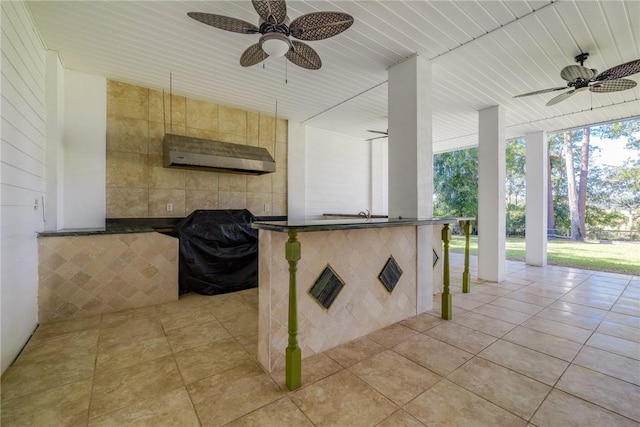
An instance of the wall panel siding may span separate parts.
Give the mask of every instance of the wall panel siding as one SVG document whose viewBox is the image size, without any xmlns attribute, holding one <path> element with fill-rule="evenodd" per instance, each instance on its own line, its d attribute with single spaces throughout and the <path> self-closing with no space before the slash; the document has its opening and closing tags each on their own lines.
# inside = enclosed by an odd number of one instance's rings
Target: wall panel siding
<svg viewBox="0 0 640 427">
<path fill-rule="evenodd" d="M 37 271 L 38 261 L 36 232 L 42 230 L 42 199 L 45 188 L 46 111 L 45 106 L 45 66 L 46 50 L 41 42 L 28 10 L 23 2 L 1 2 L 1 77 L 0 180 L 0 256 L 1 350 L 0 361 L 2 372 L 10 365 L 37 325 L 37 296 L 38 282 Z"/>
</svg>

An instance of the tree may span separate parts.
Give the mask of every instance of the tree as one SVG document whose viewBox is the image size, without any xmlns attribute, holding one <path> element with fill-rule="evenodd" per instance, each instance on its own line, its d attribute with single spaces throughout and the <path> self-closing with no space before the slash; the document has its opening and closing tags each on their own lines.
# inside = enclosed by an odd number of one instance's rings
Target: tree
<svg viewBox="0 0 640 427">
<path fill-rule="evenodd" d="M 438 154 L 434 156 L 434 191 L 435 197 L 434 210 L 436 215 L 477 216 L 478 207 L 478 152 L 477 148 L 456 151 Z"/>
<path fill-rule="evenodd" d="M 583 136 L 581 148 L 580 175 L 579 182 L 578 205 L 579 235 L 580 240 L 584 240 L 586 236 L 586 229 L 585 224 L 586 210 L 587 188 L 589 168 L 589 163 L 590 153 L 589 149 L 591 128 L 586 126 L 583 131 Z"/>
<path fill-rule="evenodd" d="M 580 223 L 578 215 L 578 204 L 575 179 L 573 159 L 572 131 L 565 131 L 564 136 L 563 155 L 564 153 L 567 181 L 567 190 L 570 215 L 570 236 L 571 240 L 583 240 L 583 237 L 581 238 L 579 226 Z"/>
</svg>

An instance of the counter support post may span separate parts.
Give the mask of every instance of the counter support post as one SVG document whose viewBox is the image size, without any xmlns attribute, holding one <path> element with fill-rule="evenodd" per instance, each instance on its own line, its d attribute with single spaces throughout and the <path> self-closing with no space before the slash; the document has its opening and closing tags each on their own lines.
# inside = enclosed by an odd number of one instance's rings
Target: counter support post
<svg viewBox="0 0 640 427">
<path fill-rule="evenodd" d="M 452 297 L 450 293 L 450 280 L 449 257 L 449 243 L 451 236 L 451 231 L 448 224 L 444 224 L 442 230 L 442 240 L 444 244 L 443 277 L 443 289 L 441 305 L 442 318 L 448 320 L 452 318 Z"/>
<path fill-rule="evenodd" d="M 461 220 L 460 223 L 461 228 L 463 228 L 465 235 L 465 256 L 464 261 L 463 282 L 462 289 L 463 293 L 470 293 L 470 273 L 469 269 L 470 247 L 470 238 L 471 220 Z"/>
<path fill-rule="evenodd" d="M 297 232 L 293 231 L 288 231 L 289 238 L 285 246 L 285 250 L 286 258 L 289 264 L 289 293 L 288 316 L 288 344 L 285 354 L 285 377 L 285 381 L 286 387 L 290 390 L 295 390 L 301 386 L 301 350 L 299 346 L 297 337 L 298 331 L 297 303 L 296 282 L 297 263 L 301 258 L 301 247 L 300 243 L 297 239 Z"/>
</svg>

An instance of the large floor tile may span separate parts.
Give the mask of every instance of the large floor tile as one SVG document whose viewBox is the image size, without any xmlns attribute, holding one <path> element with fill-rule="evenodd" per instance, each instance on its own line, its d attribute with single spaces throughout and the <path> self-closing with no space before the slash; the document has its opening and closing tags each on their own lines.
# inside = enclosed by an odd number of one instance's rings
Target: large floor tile
<svg viewBox="0 0 640 427">
<path fill-rule="evenodd" d="M 522 289 L 518 292 L 511 293 L 508 298 L 539 306 L 545 307 L 549 305 L 554 302 L 557 298 L 551 298 L 528 292 L 528 287 Z"/>
<path fill-rule="evenodd" d="M 49 389 L 91 378 L 94 373 L 96 355 L 94 353 L 80 357 L 61 360 L 57 358 L 31 362 L 17 362 L 6 370 L 2 379 L 1 399 L 3 407 L 6 400 Z"/>
<path fill-rule="evenodd" d="M 292 401 L 301 409 L 315 426 L 371 426 L 380 422 L 399 408 L 394 404 L 351 372 L 345 370 L 335 374 L 316 383 L 291 394 Z"/>
<path fill-rule="evenodd" d="M 159 316 L 155 306 L 148 306 L 146 307 L 136 308 L 113 313 L 110 313 L 102 315 L 102 321 L 101 328 L 110 328 L 128 324 L 133 321 L 145 319 L 159 320 Z"/>
<path fill-rule="evenodd" d="M 193 307 L 186 308 L 178 311 L 173 308 L 169 309 L 161 309 L 161 307 L 165 305 L 158 306 L 158 310 L 160 314 L 160 320 L 165 331 L 169 331 L 216 320 L 216 319 L 210 309 L 200 302 L 192 303 Z M 176 303 L 167 303 L 171 305 Z"/>
<path fill-rule="evenodd" d="M 98 330 L 101 326 L 102 314 L 94 316 L 56 322 L 46 323 L 39 325 L 32 337 L 30 341 L 36 341 L 40 339 L 49 338 L 60 335 L 87 330 Z"/>
<path fill-rule="evenodd" d="M 481 352 L 479 356 L 500 365 L 530 377 L 546 384 L 553 386 L 557 380 L 562 374 L 570 363 L 504 340 L 499 340 Z"/>
<path fill-rule="evenodd" d="M 396 404 L 402 406 L 440 380 L 440 376 L 392 351 L 387 350 L 352 366 L 349 370 Z"/>
<path fill-rule="evenodd" d="M 601 321 L 601 317 L 586 316 L 566 311 L 549 308 L 547 308 L 537 314 L 536 317 L 543 318 L 557 322 L 590 330 L 595 330 Z"/>
<path fill-rule="evenodd" d="M 303 358 L 302 361 L 302 387 L 312 384 L 341 370 L 344 368 L 324 353 L 320 353 L 312 356 Z M 286 381 L 285 367 L 283 366 L 269 373 L 275 382 L 279 385 L 282 390 L 286 390 L 285 379 Z"/>
<path fill-rule="evenodd" d="M 183 386 L 183 382 L 173 357 L 167 356 L 121 369 L 117 367 L 110 369 L 97 370 L 94 379 L 90 412 L 90 417 L 97 417 L 127 406 L 142 396 L 149 397 L 165 393 Z"/>
<path fill-rule="evenodd" d="M 19 363 L 32 362 L 48 362 L 53 363 L 79 357 L 85 357 L 89 355 L 95 355 L 98 348 L 98 342 L 99 330 L 94 329 L 86 330 L 58 335 L 43 339 L 28 342 L 18 359 Z"/>
<path fill-rule="evenodd" d="M 558 390 L 554 389 L 538 410 L 532 419 L 532 423 L 539 427 L 600 427 L 605 426 L 628 427 L 638 426 L 635 422 L 605 409 L 601 407 L 590 403 Z"/>
<path fill-rule="evenodd" d="M 640 329 L 623 325 L 605 320 L 598 326 L 597 332 L 617 337 L 636 342 L 640 342 Z"/>
<path fill-rule="evenodd" d="M 305 415 L 300 410 L 288 397 L 285 397 L 233 421 L 225 426 L 230 427 L 313 427 L 313 425 Z"/>
<path fill-rule="evenodd" d="M 392 414 L 375 426 L 378 427 L 423 427 L 424 425 L 409 414 L 405 410 L 400 409 Z"/>
<path fill-rule="evenodd" d="M 468 312 L 463 314 L 453 317 L 452 321 L 454 322 L 495 337 L 499 338 L 517 326 L 512 323 L 503 321 L 498 319 L 473 312 Z"/>
<path fill-rule="evenodd" d="M 630 358 L 589 346 L 584 346 L 573 361 L 573 363 L 605 374 L 613 377 L 627 381 L 640 386 L 640 360 Z"/>
<path fill-rule="evenodd" d="M 73 426 L 86 425 L 92 385 L 91 378 L 37 392 L 16 398 L 8 402 L 3 399 L 0 424 L 6 426 Z"/>
<path fill-rule="evenodd" d="M 410 328 L 396 323 L 384 328 L 378 330 L 367 335 L 368 338 L 387 348 L 390 348 L 415 336 L 419 333 Z"/>
<path fill-rule="evenodd" d="M 253 361 L 253 359 L 240 345 L 233 337 L 175 354 L 175 359 L 185 384 L 189 384 L 193 382 L 219 373 L 237 366 L 243 364 Z"/>
<path fill-rule="evenodd" d="M 638 317 L 640 314 L 640 304 L 637 299 L 625 298 L 621 298 L 611 309 L 611 311 Z"/>
<path fill-rule="evenodd" d="M 561 390 L 639 422 L 640 422 L 640 406 L 638 405 L 637 396 L 640 396 L 640 387 L 629 383 L 583 367 L 575 365 L 571 365 L 560 379 L 556 387 Z"/>
<path fill-rule="evenodd" d="M 452 372 L 465 362 L 473 357 L 472 354 L 433 338 L 424 335 L 420 335 L 393 348 L 393 350 L 410 360 L 440 375 L 445 376 Z"/>
<path fill-rule="evenodd" d="M 496 306 L 491 304 L 487 304 L 477 308 L 473 310 L 473 312 L 498 319 L 504 321 L 515 324 L 520 324 L 530 318 L 532 315 Z"/>
<path fill-rule="evenodd" d="M 220 426 L 243 416 L 284 396 L 284 393 L 273 381 L 254 361 L 191 384 L 187 388 L 202 425 L 211 426 Z"/>
<path fill-rule="evenodd" d="M 427 313 L 423 313 L 404 320 L 399 323 L 412 329 L 421 332 L 425 331 L 436 326 L 441 323 L 446 322 L 445 320 L 438 316 L 435 316 Z"/>
<path fill-rule="evenodd" d="M 451 381 L 503 408 L 527 420 L 532 416 L 537 408 L 549 392 L 551 387 L 518 373 L 481 358 L 474 358 L 447 377 Z"/>
<path fill-rule="evenodd" d="M 581 344 L 551 335 L 536 331 L 522 326 L 519 326 L 504 336 L 503 339 L 540 352 L 567 361 L 571 361 L 583 346 Z"/>
<path fill-rule="evenodd" d="M 520 312 L 532 315 L 536 314 L 545 308 L 545 307 L 521 301 L 506 297 L 502 297 L 495 300 L 491 303 L 493 305 Z"/>
<path fill-rule="evenodd" d="M 100 331 L 99 345 L 113 345 L 121 343 L 127 343 L 136 340 L 140 340 L 164 336 L 164 332 L 159 319 L 148 317 L 144 317 L 126 321 L 120 321 L 111 326 L 103 327 Z"/>
<path fill-rule="evenodd" d="M 522 323 L 522 326 L 541 332 L 552 335 L 582 344 L 590 337 L 593 332 L 592 330 L 585 329 L 535 316 Z"/>
<path fill-rule="evenodd" d="M 591 307 L 562 300 L 558 300 L 549 306 L 549 308 L 570 312 L 576 314 L 592 317 L 599 319 L 603 319 L 607 315 L 608 311 L 602 309 Z"/>
<path fill-rule="evenodd" d="M 175 426 L 186 427 L 199 427 L 200 424 L 186 389 L 182 387 L 171 391 L 167 393 L 149 398 L 142 396 L 132 400 L 130 405 L 105 415 L 90 419 L 88 426 L 93 427 L 124 426 L 135 426 L 144 427 L 148 426 L 161 427 L 171 427 Z"/>
<path fill-rule="evenodd" d="M 232 337 L 228 331 L 216 320 L 206 322 L 199 322 L 192 325 L 177 329 L 174 329 L 166 332 L 167 339 L 174 353 L 177 353 Z"/>
<path fill-rule="evenodd" d="M 117 342 L 110 344 L 103 344 L 98 347 L 98 351 L 96 365 L 96 369 L 106 369 L 116 367 L 116 366 L 123 369 L 129 366 L 144 362 L 161 357 L 171 355 L 171 350 L 165 336 L 157 336 L 148 339 L 134 340 L 127 342 Z"/>
<path fill-rule="evenodd" d="M 496 341 L 496 337 L 466 327 L 452 322 L 448 322 L 439 325 L 425 332 L 425 334 L 439 340 L 455 346 L 470 353 L 476 354 L 491 344 Z"/>
<path fill-rule="evenodd" d="M 385 347 L 377 343 L 366 337 L 362 337 L 326 351 L 325 354 L 344 367 L 348 367 L 385 350 Z"/>
<path fill-rule="evenodd" d="M 519 417 L 449 381 L 443 380 L 423 393 L 404 407 L 406 411 L 428 426 L 457 426 L 492 427 L 499 426 L 509 427 L 526 426 L 527 422 Z"/>
<path fill-rule="evenodd" d="M 629 327 L 638 328 L 640 329 L 640 317 L 636 316 L 633 316 L 625 314 L 613 312 L 610 312 L 606 314 L 605 320 L 610 322 Z"/>
<path fill-rule="evenodd" d="M 631 341 L 609 335 L 596 332 L 592 336 L 587 342 L 586 345 L 615 353 L 624 356 L 640 360 L 640 343 L 633 341 Z"/>
</svg>

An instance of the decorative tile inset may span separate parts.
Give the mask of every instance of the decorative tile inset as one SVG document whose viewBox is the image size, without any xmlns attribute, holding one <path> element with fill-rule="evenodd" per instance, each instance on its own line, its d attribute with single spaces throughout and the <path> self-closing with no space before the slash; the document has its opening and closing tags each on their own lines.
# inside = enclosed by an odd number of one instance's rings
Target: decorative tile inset
<svg viewBox="0 0 640 427">
<path fill-rule="evenodd" d="M 317 302 L 328 310 L 344 286 L 344 282 L 340 279 L 331 267 L 328 264 L 314 284 L 309 290 L 309 292 Z"/>
<path fill-rule="evenodd" d="M 388 260 L 379 275 L 378 278 L 383 285 L 390 294 L 393 291 L 403 273 L 403 272 L 393 257 L 394 256 L 390 256 Z"/>
<path fill-rule="evenodd" d="M 439 257 L 435 249 L 433 249 L 433 267 L 434 269 L 436 265 L 439 260 Z"/>
</svg>

